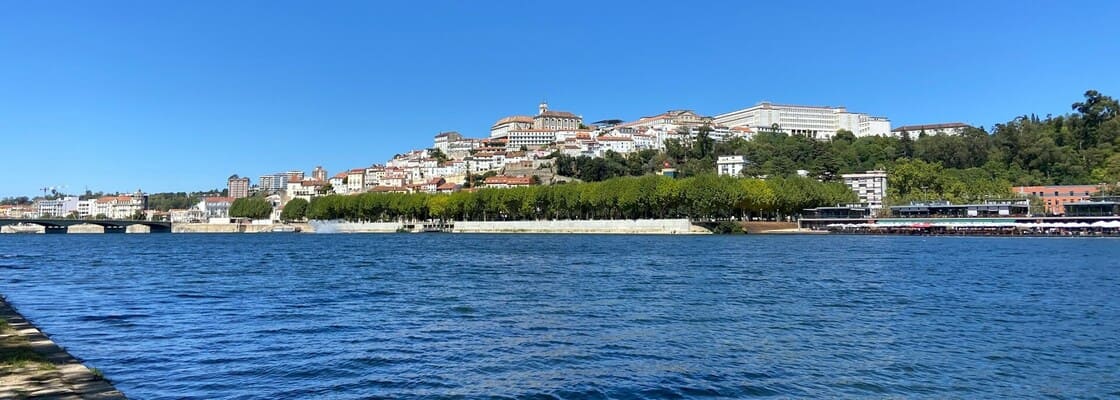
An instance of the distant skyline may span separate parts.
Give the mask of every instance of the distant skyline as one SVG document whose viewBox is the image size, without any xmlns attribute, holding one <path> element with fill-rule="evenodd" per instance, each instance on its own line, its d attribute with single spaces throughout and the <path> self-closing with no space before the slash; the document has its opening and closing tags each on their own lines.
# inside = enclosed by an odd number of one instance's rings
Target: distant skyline
<svg viewBox="0 0 1120 400">
<path fill-rule="evenodd" d="M 988 128 L 1023 114 L 1065 114 L 1088 88 L 1118 98 L 1120 83 L 1113 71 L 1120 60 L 1120 3 L 1113 1 L 801 2 L 794 8 L 780 4 L 719 1 L 685 5 L 678 2 L 513 2 L 223 1 L 167 2 L 107 1 L 103 2 L 6 2 L 0 20 L 0 142 L 6 174 L 0 185 L 0 197 L 42 194 L 38 188 L 65 185 L 64 191 L 192 191 L 222 188 L 232 173 L 257 181 L 259 175 L 321 165 L 331 173 L 385 161 L 394 154 L 431 146 L 435 133 L 454 130 L 474 138 L 487 136 L 490 125 L 503 116 L 534 113 L 540 100 L 588 120 L 633 119 L 673 109 L 691 109 L 708 116 L 748 107 L 759 102 L 838 106 L 891 119 L 892 126 L 959 121 Z"/>
</svg>

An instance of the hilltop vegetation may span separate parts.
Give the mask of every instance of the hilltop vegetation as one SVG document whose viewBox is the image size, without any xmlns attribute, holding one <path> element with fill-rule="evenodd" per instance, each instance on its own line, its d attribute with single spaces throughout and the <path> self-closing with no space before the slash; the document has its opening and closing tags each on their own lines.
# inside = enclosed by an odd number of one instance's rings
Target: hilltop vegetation
<svg viewBox="0 0 1120 400">
<path fill-rule="evenodd" d="M 960 135 L 922 135 L 918 137 L 858 137 L 844 130 L 827 142 L 801 136 L 759 131 L 751 140 L 736 139 L 717 143 L 702 133 L 691 142 L 667 141 L 665 152 L 645 151 L 622 155 L 609 153 L 603 158 L 556 156 L 557 173 L 589 181 L 600 181 L 619 176 L 638 176 L 658 170 L 666 163 L 678 169 L 683 176 L 693 176 L 714 171 L 716 157 L 726 155 L 744 155 L 752 163 L 743 171 L 746 176 L 790 176 L 801 170 L 808 171 L 810 176 L 826 181 L 836 181 L 840 174 L 882 169 L 890 173 L 888 202 L 941 199 L 953 201 L 971 201 L 1010 196 L 1011 185 L 1090 184 L 1116 184 L 1120 180 L 1120 107 L 1116 100 L 1090 89 L 1081 101 L 1071 104 L 1072 114 L 1043 117 L 1024 115 L 994 126 L 990 133 L 982 128 L 970 128 Z"/>
</svg>

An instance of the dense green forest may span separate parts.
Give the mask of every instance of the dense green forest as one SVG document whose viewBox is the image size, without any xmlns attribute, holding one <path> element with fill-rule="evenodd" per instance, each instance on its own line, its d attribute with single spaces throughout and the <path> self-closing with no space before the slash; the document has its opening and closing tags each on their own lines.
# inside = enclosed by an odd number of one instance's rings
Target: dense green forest
<svg viewBox="0 0 1120 400">
<path fill-rule="evenodd" d="M 799 177 L 778 177 L 765 180 L 708 175 L 679 179 L 656 175 L 612 178 L 601 182 L 534 186 L 504 189 L 484 189 L 446 194 L 424 194 L 368 193 L 350 196 L 336 195 L 313 198 L 305 216 L 311 219 L 365 221 L 421 220 L 431 218 L 465 220 L 602 219 L 673 218 L 716 219 L 751 216 L 776 217 L 794 214 L 811 207 L 854 202 L 857 198 L 844 184 Z"/>
<path fill-rule="evenodd" d="M 750 140 L 737 139 L 718 143 L 708 138 L 704 130 L 691 142 L 667 141 L 665 152 L 643 151 L 623 155 L 611 153 L 602 158 L 554 156 L 557 173 L 593 182 L 620 176 L 638 176 L 656 171 L 667 163 L 686 177 L 715 171 L 715 158 L 725 155 L 744 155 L 751 162 L 743 174 L 755 177 L 789 176 L 800 170 L 809 171 L 810 176 L 826 181 L 836 180 L 840 174 L 880 169 L 890 172 L 888 202 L 941 199 L 960 202 L 1010 196 L 1010 187 L 1015 185 L 1082 184 L 1116 184 L 1120 179 L 1120 107 L 1115 99 L 1092 90 L 1085 92 L 1083 100 L 1072 104 L 1070 114 L 1040 118 L 1034 115 L 1024 115 L 994 126 L 990 133 L 982 128 L 973 128 L 961 135 L 923 135 L 915 138 L 857 137 L 844 130 L 827 142 L 796 135 L 760 132 Z"/>
</svg>

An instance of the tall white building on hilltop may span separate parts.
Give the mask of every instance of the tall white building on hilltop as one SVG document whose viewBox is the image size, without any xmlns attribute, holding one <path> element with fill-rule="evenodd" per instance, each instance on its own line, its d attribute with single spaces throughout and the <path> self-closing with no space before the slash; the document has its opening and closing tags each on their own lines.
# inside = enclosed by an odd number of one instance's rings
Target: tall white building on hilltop
<svg viewBox="0 0 1120 400">
<path fill-rule="evenodd" d="M 887 172 L 880 170 L 875 170 L 862 173 L 848 174 L 844 174 L 841 176 L 845 184 L 851 188 L 859 198 L 860 203 L 867 204 L 869 209 L 876 210 L 882 208 L 887 189 Z"/>
<path fill-rule="evenodd" d="M 891 134 L 890 121 L 884 117 L 875 117 L 867 114 L 849 112 L 845 107 L 831 107 L 775 104 L 764 102 L 752 107 L 719 115 L 713 118 L 716 124 L 731 127 L 748 127 L 756 131 L 771 131 L 775 129 L 790 134 L 798 134 L 817 139 L 826 140 L 831 138 L 841 129 L 851 131 L 856 137 L 873 136 L 887 136 Z"/>
</svg>

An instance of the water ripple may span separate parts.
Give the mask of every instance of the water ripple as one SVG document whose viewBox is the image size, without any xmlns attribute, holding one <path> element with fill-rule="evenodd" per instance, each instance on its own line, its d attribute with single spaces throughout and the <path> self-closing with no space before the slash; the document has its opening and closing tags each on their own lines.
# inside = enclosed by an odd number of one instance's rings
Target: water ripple
<svg viewBox="0 0 1120 400">
<path fill-rule="evenodd" d="M 1120 273 L 1116 240 L 869 237 L 686 237 L 518 235 L 4 235 L 0 237 L 0 292 L 63 346 L 102 371 L 130 397 L 148 399 L 398 398 L 635 399 L 789 397 L 832 398 L 1099 398 L 1120 396 Z"/>
</svg>

